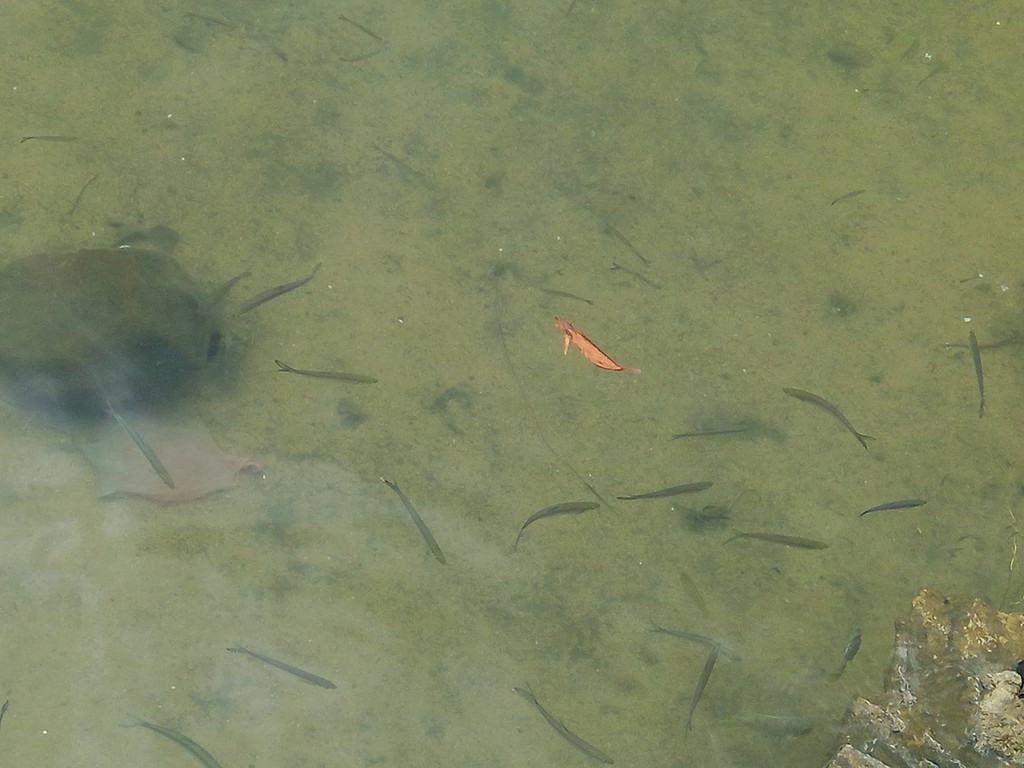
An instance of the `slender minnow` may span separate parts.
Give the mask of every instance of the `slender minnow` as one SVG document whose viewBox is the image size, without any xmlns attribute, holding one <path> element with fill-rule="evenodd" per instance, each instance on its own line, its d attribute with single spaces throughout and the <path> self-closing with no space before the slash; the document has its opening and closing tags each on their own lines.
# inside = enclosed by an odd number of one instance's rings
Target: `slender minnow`
<svg viewBox="0 0 1024 768">
<path fill-rule="evenodd" d="M 422 173 L 409 165 L 409 164 L 396 155 L 390 152 L 374 142 L 371 146 L 383 156 L 390 160 L 400 167 L 422 180 L 424 177 Z"/>
<path fill-rule="evenodd" d="M 806 549 L 821 549 L 828 548 L 829 544 L 820 541 L 802 537 L 783 535 L 770 533 L 752 532 L 738 532 L 724 542 L 726 544 L 734 540 L 742 538 L 752 539 L 794 547 Z"/>
<path fill-rule="evenodd" d="M 611 269 L 613 271 L 621 271 L 637 279 L 651 287 L 657 289 L 661 290 L 661 285 L 651 280 L 639 272 L 613 262 Z"/>
<path fill-rule="evenodd" d="M 832 680 L 837 680 L 844 673 L 848 663 L 854 659 L 860 649 L 862 637 L 859 627 L 851 635 L 848 639 L 844 652 L 844 657 L 840 667 L 832 676 Z"/>
<path fill-rule="evenodd" d="M 663 489 L 646 493 L 622 496 L 615 497 L 620 500 L 632 500 L 661 498 L 683 494 L 697 492 L 705 490 L 711 487 L 713 482 L 696 482 Z"/>
<path fill-rule="evenodd" d="M 234 29 L 237 25 L 227 20 L 210 16 L 202 15 L 190 12 L 185 12 L 185 17 L 212 24 L 230 29 Z"/>
<path fill-rule="evenodd" d="M 832 200 L 829 204 L 831 206 L 843 201 L 856 197 L 866 192 L 866 189 L 858 189 L 844 194 Z"/>
<path fill-rule="evenodd" d="M 650 261 L 620 232 L 608 222 L 605 223 L 604 233 L 612 236 L 618 240 L 630 251 L 645 265 L 650 265 Z"/>
<path fill-rule="evenodd" d="M 972 330 L 969 334 L 969 346 L 975 370 L 980 399 L 978 412 L 979 418 L 983 418 L 985 403 L 983 372 L 979 345 L 975 334 Z"/>
<path fill-rule="evenodd" d="M 848 639 L 844 652 L 844 662 L 848 663 L 854 659 L 860 649 L 862 637 L 860 629 L 858 627 L 851 635 Z"/>
<path fill-rule="evenodd" d="M 555 289 L 539 288 L 540 291 L 553 296 L 584 302 L 590 305 L 594 304 L 593 300 L 567 292 Z"/>
<path fill-rule="evenodd" d="M 370 376 L 343 372 L 325 371 L 318 371 L 297 369 L 279 360 L 274 360 L 281 372 L 288 372 L 308 377 L 315 378 L 338 380 L 356 383 L 378 383 L 377 379 Z"/>
<path fill-rule="evenodd" d="M 593 485 L 585 481 L 583 481 L 584 486 L 596 497 L 601 504 L 607 505 L 609 503 L 601 496 Z"/>
<path fill-rule="evenodd" d="M 530 516 L 523 524 L 514 544 L 515 551 L 526 528 L 534 522 L 547 517 L 566 514 L 576 514 L 597 508 L 601 505 L 597 502 L 585 501 L 576 501 L 557 504 L 544 508 Z"/>
<path fill-rule="evenodd" d="M 740 715 L 739 719 L 742 723 L 767 735 L 776 736 L 794 737 L 809 734 L 813 729 L 813 721 L 805 717 L 789 715 L 777 715 L 753 712 Z"/>
<path fill-rule="evenodd" d="M 257 307 L 262 304 L 300 287 L 311 281 L 322 265 L 319 262 L 313 269 L 308 277 L 271 288 L 243 302 L 238 311 L 238 315 L 243 314 Z"/>
<path fill-rule="evenodd" d="M 1024 338 L 1017 336 L 1013 336 L 1002 340 L 985 344 L 978 343 L 978 349 L 991 349 L 998 348 L 1003 346 L 1019 344 L 1024 344 Z M 945 349 L 962 348 L 970 348 L 969 344 L 947 342 L 944 346 Z"/>
<path fill-rule="evenodd" d="M 687 731 L 692 730 L 692 718 L 699 701 L 702 696 L 707 685 L 716 662 L 719 652 L 718 648 L 712 648 L 708 656 L 700 677 L 698 681 L 690 707 L 686 725 Z"/>
<path fill-rule="evenodd" d="M 338 14 L 339 18 L 340 18 L 358 29 L 372 38 L 380 42 L 384 42 L 383 38 L 365 26 L 343 15 Z"/>
<path fill-rule="evenodd" d="M 2 706 L 0 706 L 0 722 L 2 722 L 3 717 L 7 710 L 9 706 L 9 700 L 5 700 Z"/>
<path fill-rule="evenodd" d="M 605 764 L 613 764 L 613 760 L 601 750 L 587 742 L 569 730 L 563 723 L 548 712 L 537 700 L 529 689 L 515 687 L 513 690 L 534 706 L 554 730 L 568 742 L 584 753 Z"/>
<path fill-rule="evenodd" d="M 446 559 L 437 542 L 419 514 L 397 484 L 384 478 L 381 478 L 386 485 L 396 492 L 405 507 L 409 513 L 431 552 L 441 564 L 446 564 Z"/>
<path fill-rule="evenodd" d="M 231 652 L 247 654 L 252 657 L 284 671 L 309 683 L 328 689 L 337 689 L 336 684 L 325 678 L 253 651 L 239 645 L 225 649 Z"/>
<path fill-rule="evenodd" d="M 170 489 L 175 488 L 173 480 L 165 466 L 153 450 L 140 435 L 113 407 L 108 399 L 106 404 L 108 411 L 115 420 L 127 433 L 150 464 L 153 470 Z"/>
<path fill-rule="evenodd" d="M 172 729 L 135 718 L 136 722 L 124 725 L 122 727 L 144 727 L 164 736 L 180 745 L 194 756 L 208 768 L 222 768 L 219 762 L 203 747 L 188 737 Z"/>
<path fill-rule="evenodd" d="M 709 429 L 671 435 L 672 440 L 696 437 L 727 435 L 742 433 L 750 431 L 753 427 L 749 425 L 737 425 L 739 426 Z"/>
<path fill-rule="evenodd" d="M 217 288 L 209 298 L 208 304 L 212 306 L 218 306 L 225 298 L 233 286 L 243 279 L 250 276 L 252 270 L 248 270 L 228 280 Z"/>
<path fill-rule="evenodd" d="M 65 135 L 34 135 L 22 137 L 19 143 L 24 143 L 31 140 L 47 142 L 73 142 L 78 140 L 78 137 Z"/>
<path fill-rule="evenodd" d="M 861 512 L 859 516 L 863 516 L 871 512 L 897 510 L 913 508 L 922 506 L 927 503 L 925 499 L 914 498 L 912 499 L 907 499 L 886 503 L 874 506 Z"/>
<path fill-rule="evenodd" d="M 81 188 L 73 203 L 73 205 L 65 215 L 65 220 L 70 219 L 77 210 L 83 198 L 86 191 L 98 178 L 100 174 L 95 174 L 87 180 Z"/>
<path fill-rule="evenodd" d="M 867 449 L 867 439 L 875 439 L 868 435 L 859 433 L 837 407 L 818 395 L 803 390 L 787 387 L 783 389 L 784 393 L 800 400 L 817 405 L 830 413 L 853 434 L 865 449 Z"/>
<path fill-rule="evenodd" d="M 714 639 L 700 634 L 664 628 L 655 624 L 651 631 L 665 634 L 700 644 L 710 649 L 714 649 L 723 655 L 737 662 L 741 661 L 741 657 L 723 645 L 718 641 Z"/>
<path fill-rule="evenodd" d="M 683 571 L 679 571 L 679 580 L 691 599 L 696 605 L 702 617 L 706 619 L 710 618 L 710 612 L 706 602 L 697 586 L 692 579 Z"/>
</svg>

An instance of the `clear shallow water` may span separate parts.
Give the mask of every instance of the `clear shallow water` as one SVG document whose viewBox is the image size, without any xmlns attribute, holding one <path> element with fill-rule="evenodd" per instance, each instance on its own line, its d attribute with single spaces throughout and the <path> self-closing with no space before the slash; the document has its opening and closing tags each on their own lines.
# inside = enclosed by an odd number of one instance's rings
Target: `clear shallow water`
<svg viewBox="0 0 1024 768">
<path fill-rule="evenodd" d="M 721 4 L 699 11 L 653 4 L 507 7 L 502 4 L 345 8 L 376 40 L 326 6 L 300 6 L 204 7 L 193 17 L 132 4 L 5 9 L 3 211 L 5 253 L 110 244 L 114 223 L 170 224 L 183 236 L 175 256 L 210 286 L 250 268 L 252 292 L 325 266 L 312 284 L 241 319 L 232 330 L 229 368 L 205 380 L 195 404 L 225 449 L 263 457 L 267 475 L 195 504 L 167 508 L 136 500 L 97 502 L 89 470 L 60 435 L 5 413 L 0 613 L 1 695 L 12 702 L 0 728 L 5 751 L 20 763 L 180 764 L 189 757 L 157 734 L 119 727 L 131 714 L 182 731 L 230 765 L 586 763 L 511 688 L 528 685 L 553 715 L 624 765 L 821 765 L 848 700 L 878 690 L 895 621 L 925 584 L 1011 606 L 1024 590 L 1013 555 L 1022 359 L 1015 346 L 985 352 L 988 411 L 980 421 L 970 355 L 941 345 L 967 338 L 966 315 L 982 342 L 1013 336 L 1020 326 L 1015 133 L 1006 130 L 1019 85 L 1010 77 L 1016 34 L 994 5 L 967 19 L 884 4 L 852 11 Z M 625 503 L 535 523 L 511 552 L 522 521 L 553 502 L 632 494 L 703 479 L 716 484 L 699 498 Z M 791 550 L 686 526 L 681 507 L 732 503 L 730 528 L 802 535 L 831 543 L 824 551 Z M 743 659 L 718 662 L 689 732 L 683 727 L 705 652 L 649 631 L 652 623 L 717 636 Z M 640 376 L 601 371 L 562 347 L 552 317 L 566 316 L 617 361 L 644 369 Z M 339 688 L 324 691 L 223 649 L 238 643 L 333 679 Z M 671 434 L 732 417 L 764 423 L 762 437 L 669 441 Z M 836 403 L 860 431 L 876 436 L 866 451 L 826 413 L 782 394 L 782 386 L 811 390 Z M 274 361 L 376 375 L 379 385 L 351 387 L 277 373 Z M 431 527 L 449 563 L 437 564 L 381 475 L 399 483 Z M 751 713 L 804 716 L 815 723 L 811 734 L 789 738 L 752 726 Z M 857 518 L 869 505 L 917 495 L 930 501 L 921 509 Z M 855 627 L 864 645 L 839 682 L 829 680 Z M 27 135 L 77 136 L 75 142 L 17 141 Z"/>
</svg>

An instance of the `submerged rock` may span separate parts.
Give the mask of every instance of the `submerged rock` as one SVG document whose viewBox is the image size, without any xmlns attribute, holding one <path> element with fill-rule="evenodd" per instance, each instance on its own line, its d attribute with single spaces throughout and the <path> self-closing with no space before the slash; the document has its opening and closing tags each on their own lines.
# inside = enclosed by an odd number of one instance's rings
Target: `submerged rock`
<svg viewBox="0 0 1024 768">
<path fill-rule="evenodd" d="M 858 697 L 850 707 L 842 732 L 843 746 L 830 765 L 837 767 L 878 766 L 917 768 L 936 766 L 970 766 L 977 768 L 1024 765 L 1024 703 L 1021 698 L 1021 677 L 1017 670 L 1024 657 L 1024 615 L 998 612 L 980 600 L 948 597 L 932 590 L 924 590 L 915 598 L 909 617 L 897 623 L 893 658 L 885 680 L 885 691 L 876 703 Z"/>
<path fill-rule="evenodd" d="M 64 420 L 104 415 L 108 402 L 119 408 L 162 406 L 175 402 L 194 375 L 216 354 L 221 338 L 221 310 L 217 303 L 207 300 L 192 279 L 171 256 L 155 251 L 121 248 L 101 250 L 83 250 L 67 254 L 42 254 L 15 261 L 0 271 L 0 370 L 7 392 L 18 403 Z"/>
<path fill-rule="evenodd" d="M 170 255 L 157 251 L 123 247 L 31 256 L 0 269 L 0 377 L 5 395 L 19 406 L 42 413 L 47 421 L 67 431 L 97 472 L 100 496 L 130 494 L 170 502 L 190 500 L 234 485 L 238 471 L 260 467 L 253 459 L 231 457 L 220 450 L 184 397 L 191 379 L 215 357 L 221 342 L 222 302 L 230 283 L 208 296 Z"/>
</svg>

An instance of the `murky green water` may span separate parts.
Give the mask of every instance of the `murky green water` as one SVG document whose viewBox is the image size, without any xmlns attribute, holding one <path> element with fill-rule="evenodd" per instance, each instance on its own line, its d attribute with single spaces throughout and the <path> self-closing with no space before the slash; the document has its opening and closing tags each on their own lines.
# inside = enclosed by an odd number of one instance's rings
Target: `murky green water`
<svg viewBox="0 0 1024 768">
<path fill-rule="evenodd" d="M 198 503 L 166 508 L 139 500 L 97 501 L 88 468 L 61 436 L 7 410 L 0 436 L 0 697 L 11 701 L 0 727 L 0 745 L 11 764 L 183 765 L 192 759 L 168 739 L 127 724 L 130 714 L 183 732 L 230 766 L 588 764 L 512 687 L 527 687 L 567 727 L 626 766 L 815 766 L 825 763 L 849 698 L 878 692 L 896 620 L 922 585 L 981 597 L 1008 609 L 1024 594 L 1014 517 L 1020 510 L 1024 356 L 1016 345 L 984 351 L 987 409 L 982 420 L 968 351 L 942 348 L 975 330 L 982 344 L 1021 334 L 1018 25 L 1009 2 L 968 9 L 899 4 L 579 3 L 235 4 L 208 2 L 184 11 L 136 3 L 3 4 L 0 240 L 7 255 L 109 245 L 118 225 L 169 225 L 181 234 L 177 260 L 210 286 L 251 268 L 250 292 L 323 268 L 311 284 L 240 319 L 231 330 L 230 367 L 205 381 L 195 404 L 224 448 L 265 459 L 266 475 Z M 684 726 L 707 650 L 650 630 L 653 624 L 714 636 L 743 659 L 719 658 L 688 733 Z M 644 369 L 640 375 L 599 370 L 563 346 L 552 317 L 565 316 L 619 363 Z M 225 648 L 240 644 L 333 680 L 338 689 L 325 691 Z M 597 510 L 535 522 L 512 548 L 523 520 L 551 503 L 592 499 L 587 483 L 608 503 Z M 833 401 L 859 430 L 875 437 L 866 450 L 827 412 L 783 395 L 782 387 L 805 389 Z M 313 380 L 277 372 L 276 358 L 300 368 L 346 370 L 378 377 L 375 386 Z M 382 476 L 397 482 L 421 513 L 448 559 L 438 564 Z M 728 537 L 736 530 L 804 536 L 831 544 L 818 552 Z M 643 502 L 613 498 L 704 479 L 715 484 L 701 495 Z M 741 420 L 762 425 L 754 435 L 670 440 L 672 434 Z M 733 504 L 725 524 L 694 525 L 688 508 Z M 925 496 L 924 508 L 857 516 L 875 503 Z M 864 645 L 838 682 L 830 680 L 856 627 Z M 782 734 L 765 715 L 810 719 L 810 734 Z"/>
</svg>

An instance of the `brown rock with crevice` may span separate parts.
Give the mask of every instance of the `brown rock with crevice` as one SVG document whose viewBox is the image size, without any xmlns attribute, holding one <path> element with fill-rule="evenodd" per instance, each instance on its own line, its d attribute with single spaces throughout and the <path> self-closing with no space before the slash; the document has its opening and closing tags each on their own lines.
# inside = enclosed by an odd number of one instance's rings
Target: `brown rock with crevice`
<svg viewBox="0 0 1024 768">
<path fill-rule="evenodd" d="M 897 622 L 893 659 L 886 675 L 884 693 L 876 702 L 856 698 L 849 709 L 841 733 L 842 747 L 830 765 L 848 767 L 950 768 L 966 766 L 973 768 L 1024 765 L 1024 702 L 1021 697 L 1021 679 L 1015 668 L 1024 657 L 1024 615 L 998 612 L 981 600 L 950 597 L 926 588 L 914 599 L 909 617 Z"/>
</svg>

